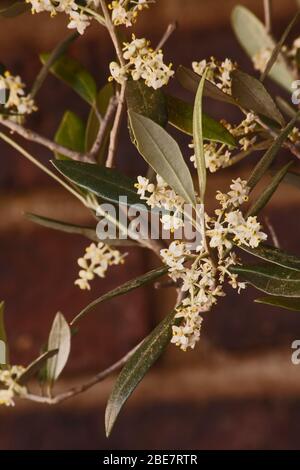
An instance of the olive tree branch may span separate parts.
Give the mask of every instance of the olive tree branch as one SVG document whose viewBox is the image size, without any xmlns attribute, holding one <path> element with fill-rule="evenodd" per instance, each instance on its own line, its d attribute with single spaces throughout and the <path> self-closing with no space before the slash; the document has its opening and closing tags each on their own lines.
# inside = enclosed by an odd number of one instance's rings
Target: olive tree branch
<svg viewBox="0 0 300 470">
<path fill-rule="evenodd" d="M 125 62 L 123 57 L 122 48 L 119 41 L 114 25 L 111 19 L 111 16 L 108 9 L 107 5 L 106 0 L 100 0 L 100 4 L 102 9 L 106 25 L 106 27 L 109 33 L 113 43 L 119 61 L 121 66 L 125 66 Z"/>
<path fill-rule="evenodd" d="M 55 405 L 83 393 L 104 380 L 111 375 L 116 371 L 126 364 L 126 363 L 133 355 L 142 343 L 140 343 L 131 350 L 118 361 L 106 369 L 102 371 L 85 383 L 53 397 L 49 397 L 27 393 L 20 395 L 20 398 L 27 399 L 31 401 L 51 405 Z"/>
<path fill-rule="evenodd" d="M 99 130 L 93 145 L 88 155 L 89 159 L 94 161 L 98 152 L 100 149 L 103 142 L 107 128 L 112 118 L 118 104 L 116 97 L 115 96 L 110 99 L 109 105 L 106 112 L 102 120 L 100 115 L 99 118 L 100 123 Z"/>
<path fill-rule="evenodd" d="M 81 161 L 90 162 L 90 156 L 79 152 L 74 151 L 54 142 L 54 141 L 42 136 L 34 131 L 28 129 L 22 126 L 15 122 L 8 119 L 3 119 L 0 115 L 0 124 L 14 132 L 20 136 L 27 140 L 41 145 L 47 148 L 53 152 L 56 152 L 64 155 L 74 160 Z"/>
<path fill-rule="evenodd" d="M 53 172 L 34 157 L 22 147 L 15 142 L 5 134 L 0 131 L 0 138 L 14 148 L 32 163 L 52 178 L 57 182 L 78 199 L 87 207 L 87 203 L 84 197 L 78 192 Z"/>
<path fill-rule="evenodd" d="M 125 97 L 126 85 L 125 83 L 121 85 L 120 93 L 119 91 L 118 96 L 118 104 L 116 113 L 113 127 L 110 136 L 110 141 L 108 154 L 106 163 L 106 167 L 111 168 L 113 167 L 117 144 L 121 123 L 125 102 Z"/>
<path fill-rule="evenodd" d="M 271 0 L 263 0 L 264 8 L 265 26 L 267 32 L 270 33 L 271 33 L 272 27 L 272 7 Z"/>
<path fill-rule="evenodd" d="M 169 24 L 164 34 L 161 39 L 156 48 L 157 51 L 161 49 L 165 44 L 177 28 L 177 23 L 175 22 Z"/>
</svg>

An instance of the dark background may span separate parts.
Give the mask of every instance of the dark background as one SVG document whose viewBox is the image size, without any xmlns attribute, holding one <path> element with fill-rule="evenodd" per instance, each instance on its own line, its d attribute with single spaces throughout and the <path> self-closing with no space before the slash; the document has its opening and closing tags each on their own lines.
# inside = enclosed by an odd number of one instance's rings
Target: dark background
<svg viewBox="0 0 300 470">
<path fill-rule="evenodd" d="M 104 409 L 114 378 L 100 384 L 86 394 L 55 408 L 19 401 L 14 409 L 0 408 L 0 449 L 221 449 L 300 448 L 300 369 L 291 364 L 291 342 L 300 337 L 300 314 L 254 304 L 257 293 L 250 288 L 238 297 L 231 291 L 205 319 L 201 341 L 195 351 L 184 354 L 172 346 L 134 393 L 120 417 L 112 437 L 107 441 L 104 435 Z M 157 260 L 143 250 L 132 251 L 123 268 L 111 268 L 106 280 L 94 281 L 92 293 L 83 293 L 73 285 L 77 272 L 77 262 L 88 242 L 81 238 L 40 228 L 25 220 L 23 212 L 27 211 L 80 223 L 90 223 L 89 215 L 75 200 L 5 144 L 0 143 L 1 170 L 0 175 L 0 296 L 6 301 L 6 319 L 13 363 L 26 364 L 36 356 L 47 335 L 56 312 L 61 311 L 70 319 L 91 300 L 112 288 L 154 266 Z M 144 337 L 170 309 L 174 300 L 174 293 L 168 290 L 143 289 L 100 306 L 84 323 L 80 332 L 73 340 L 71 360 L 58 387 L 62 389 L 83 381 L 115 361 Z M 230 12 L 237 1 L 203 0 L 158 0 L 152 11 L 143 13 L 136 29 L 138 35 L 147 36 L 157 43 L 168 23 L 176 18 L 180 26 L 165 48 L 166 55 L 176 66 L 214 55 L 221 59 L 228 57 L 237 60 L 242 68 L 251 72 L 251 62 L 244 56 L 230 28 Z M 38 53 L 51 50 L 67 33 L 66 22 L 61 14 L 55 19 L 40 15 L 27 15 L 11 20 L 0 19 L 0 60 L 15 74 L 19 74 L 30 85 L 39 69 Z M 29 126 L 48 136 L 53 136 L 65 109 L 70 108 L 86 118 L 88 110 L 76 95 L 53 77 L 49 77 L 38 98 L 39 110 L 30 120 Z M 283 184 L 264 213 L 273 225 L 283 249 L 299 254 L 299 192 Z M 107 81 L 107 65 L 114 56 L 106 33 L 93 25 L 71 51 L 96 76 L 99 86 Z M 213 207 L 215 189 L 226 189 L 232 177 L 247 176 L 250 168 L 250 160 L 236 167 L 211 176 L 209 182 L 209 205 Z M 143 166 L 128 139 L 125 127 L 118 153 L 118 164 L 133 176 L 143 172 Z M 274 1 L 274 30 L 280 35 L 296 10 L 295 1 Z M 206 102 L 206 111 L 216 117 L 237 118 L 217 102 Z M 46 163 L 52 156 L 42 148 L 24 143 L 36 156 Z M 241 1 L 262 17 L 262 2 L 258 0 Z M 183 93 L 174 79 L 171 86 L 178 94 Z M 190 153 L 185 139 L 181 143 L 187 157 Z M 270 90 L 276 94 L 279 90 L 271 84 Z"/>
</svg>

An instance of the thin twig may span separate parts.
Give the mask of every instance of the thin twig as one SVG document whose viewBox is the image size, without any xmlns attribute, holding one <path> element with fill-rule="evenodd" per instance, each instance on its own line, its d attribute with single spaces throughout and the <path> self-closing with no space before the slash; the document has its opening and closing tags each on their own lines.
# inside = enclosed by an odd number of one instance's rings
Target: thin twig
<svg viewBox="0 0 300 470">
<path fill-rule="evenodd" d="M 121 66 L 123 67 L 125 64 L 124 58 L 123 57 L 122 48 L 118 39 L 118 37 L 109 12 L 107 5 L 106 0 L 100 0 L 100 4 L 103 12 L 107 29 L 111 37 L 113 43 Z"/>
<path fill-rule="evenodd" d="M 125 95 L 126 85 L 125 83 L 121 85 L 121 89 L 118 98 L 118 105 L 115 117 L 114 124 L 110 136 L 110 141 L 108 155 L 106 163 L 106 167 L 111 168 L 114 166 L 114 161 L 117 144 L 120 128 L 125 101 Z"/>
<path fill-rule="evenodd" d="M 122 367 L 133 355 L 142 343 L 140 343 L 130 351 L 118 361 L 106 369 L 95 376 L 83 385 L 80 385 L 60 394 L 50 398 L 45 396 L 36 395 L 28 393 L 21 395 L 21 398 L 27 399 L 36 402 L 51 405 L 55 405 L 62 402 L 66 400 L 74 397 L 88 390 L 100 382 L 104 380 L 109 376 Z"/>
<path fill-rule="evenodd" d="M 271 33 L 272 27 L 272 9 L 271 0 L 263 0 L 264 6 L 265 25 L 266 31 L 269 33 Z"/>
<path fill-rule="evenodd" d="M 62 186 L 66 189 L 78 199 L 86 206 L 86 200 L 74 189 L 70 186 L 63 180 L 61 179 L 54 173 L 40 162 L 22 147 L 15 142 L 6 135 L 0 132 L 0 138 L 14 148 L 32 163 L 56 181 Z"/>
<path fill-rule="evenodd" d="M 71 150 L 48 139 L 35 132 L 24 127 L 8 119 L 4 119 L 0 117 L 0 124 L 7 128 L 16 133 L 20 136 L 27 140 L 41 145 L 56 153 L 62 154 L 74 160 L 83 161 L 90 161 L 90 156 Z"/>
<path fill-rule="evenodd" d="M 103 118 L 100 123 L 99 130 L 94 143 L 88 155 L 89 155 L 90 160 L 95 160 L 98 153 L 102 145 L 105 134 L 107 130 L 107 128 L 111 120 L 116 108 L 118 103 L 115 96 L 110 99 L 109 105 L 106 112 L 104 117 Z"/>
<path fill-rule="evenodd" d="M 169 24 L 165 32 L 158 45 L 157 46 L 156 50 L 160 50 L 165 44 L 173 33 L 177 28 L 177 24 L 178 23 L 174 22 L 170 24 Z"/>
</svg>

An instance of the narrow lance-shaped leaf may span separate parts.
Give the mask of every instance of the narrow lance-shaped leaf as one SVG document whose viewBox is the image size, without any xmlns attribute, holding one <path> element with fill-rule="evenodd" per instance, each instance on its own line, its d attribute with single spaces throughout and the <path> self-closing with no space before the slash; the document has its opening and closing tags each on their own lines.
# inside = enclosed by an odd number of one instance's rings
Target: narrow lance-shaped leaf
<svg viewBox="0 0 300 470">
<path fill-rule="evenodd" d="M 196 94 L 197 93 L 201 77 L 192 70 L 187 68 L 183 66 L 179 66 L 176 74 L 179 81 L 182 86 L 188 90 Z M 214 84 L 208 80 L 206 80 L 203 92 L 204 96 L 208 97 L 212 99 L 236 106 L 238 105 L 234 98 L 224 92 Z"/>
<path fill-rule="evenodd" d="M 123 406 L 143 378 L 151 367 L 158 359 L 168 345 L 170 341 L 172 333 L 171 328 L 174 322 L 174 311 L 166 317 L 144 341 L 127 363 L 121 372 L 115 384 L 107 405 L 105 416 L 106 433 L 108 437 L 112 430 L 116 420 Z"/>
<path fill-rule="evenodd" d="M 64 115 L 57 131 L 54 139 L 56 143 L 61 145 L 71 150 L 78 151 L 76 152 L 84 153 L 85 149 L 85 126 L 82 120 L 74 113 L 70 111 L 66 111 Z M 60 153 L 55 153 L 55 157 L 59 159 L 71 160 Z"/>
<path fill-rule="evenodd" d="M 232 83 L 232 95 L 243 108 L 255 112 L 256 114 L 264 116 L 278 123 L 282 126 L 285 124 L 284 119 L 281 114 L 272 98 L 267 91 L 262 83 L 255 78 L 239 70 L 235 70 L 231 73 Z"/>
<path fill-rule="evenodd" d="M 203 133 L 202 108 L 203 90 L 206 77 L 206 73 L 204 73 L 201 79 L 195 100 L 193 116 L 193 140 L 194 144 L 195 158 L 197 169 L 199 185 L 199 190 L 200 200 L 203 204 L 206 190 L 206 181 L 207 177 L 205 156 L 204 152 Z"/>
<path fill-rule="evenodd" d="M 149 165 L 167 182 L 170 187 L 188 203 L 196 205 L 192 178 L 188 168 L 185 162 L 177 142 L 160 126 L 150 119 L 129 110 L 129 119 L 131 128 L 134 136 L 137 149 Z"/>
<path fill-rule="evenodd" d="M 267 204 L 270 200 L 284 178 L 287 173 L 289 169 L 294 163 L 294 161 L 292 161 L 287 164 L 280 170 L 277 173 L 274 177 L 271 182 L 257 199 L 248 211 L 247 216 L 254 216 L 258 214 Z"/>
<path fill-rule="evenodd" d="M 121 203 L 120 197 L 127 198 L 127 204 L 132 205 L 139 204 L 143 209 L 144 205 L 141 205 L 141 201 L 134 187 L 135 182 L 125 175 L 113 169 L 98 166 L 93 164 L 71 161 L 61 161 L 52 162 L 55 167 L 66 177 L 81 188 L 89 191 L 99 197 L 111 202 Z M 125 198 L 123 202 L 125 205 Z"/>
<path fill-rule="evenodd" d="M 68 36 L 68 37 L 58 44 L 56 48 L 49 54 L 48 58 L 42 67 L 33 84 L 30 94 L 33 98 L 37 94 L 44 82 L 50 70 L 53 65 L 67 50 L 70 45 L 79 37 L 79 33 L 77 31 Z"/>
<path fill-rule="evenodd" d="M 193 105 L 178 98 L 167 94 L 168 115 L 169 123 L 186 134 L 193 136 Z M 206 140 L 218 142 L 229 146 L 236 147 L 236 141 L 233 135 L 220 123 L 203 112 L 202 114 L 203 132 L 203 138 Z"/>
<path fill-rule="evenodd" d="M 277 296 L 267 296 L 255 300 L 256 304 L 257 303 L 278 307 L 289 310 L 294 311 L 300 311 L 300 299 L 298 298 L 289 298 Z"/>
<path fill-rule="evenodd" d="M 67 233 L 79 235 L 83 236 L 92 241 L 99 242 L 100 240 L 97 235 L 96 228 L 82 226 L 69 223 L 62 221 L 56 220 L 30 213 L 25 213 L 26 218 L 35 223 L 48 228 Z M 135 242 L 130 240 L 114 239 L 109 238 L 105 239 L 100 239 L 103 243 L 114 246 L 140 246 Z"/>
<path fill-rule="evenodd" d="M 93 241 L 98 241 L 96 233 L 96 228 L 93 228 L 76 225 L 57 220 L 52 219 L 34 214 L 30 213 L 25 213 L 26 218 L 35 223 L 48 228 L 68 233 L 81 235 Z"/>
<path fill-rule="evenodd" d="M 70 352 L 71 346 L 71 333 L 70 328 L 68 324 L 63 315 L 59 312 L 56 316 L 53 323 L 50 333 L 48 341 L 48 350 L 54 350 L 58 349 L 58 353 L 47 361 L 47 379 L 50 384 L 52 384 L 57 380 L 64 368 L 68 360 Z"/>
<path fill-rule="evenodd" d="M 239 248 L 248 253 L 254 256 L 269 262 L 286 268 L 292 270 L 300 272 L 300 258 L 294 255 L 290 255 L 275 247 L 270 246 L 265 244 L 261 244 L 256 248 L 252 248 L 245 245 L 240 245 Z"/>
<path fill-rule="evenodd" d="M 129 281 L 105 294 L 95 300 L 86 307 L 72 320 L 71 325 L 75 324 L 91 311 L 94 307 L 103 302 L 111 299 L 115 297 L 123 295 L 132 291 L 142 286 L 153 282 L 167 273 L 169 267 L 162 266 L 134 279 Z"/>
<path fill-rule="evenodd" d="M 126 97 L 128 109 L 144 116 L 147 117 L 163 127 L 165 127 L 168 121 L 168 117 L 165 94 L 160 89 L 156 90 L 145 85 L 144 81 L 140 80 L 137 81 L 129 80 L 126 85 Z"/>
<path fill-rule="evenodd" d="M 287 297 L 300 297 L 300 272 L 298 272 L 277 266 L 266 264 L 253 266 L 236 266 L 231 268 L 230 271 L 241 276 L 245 280 L 258 289 L 268 294 L 273 295 Z"/>
<path fill-rule="evenodd" d="M 66 55 L 63 55 L 51 66 L 50 71 L 58 78 L 64 82 L 68 85 L 75 91 L 86 101 L 91 105 L 94 105 L 96 98 L 97 89 L 96 84 L 94 79 L 88 71 L 78 62 L 74 59 Z M 43 64 L 47 62 L 49 58 L 49 54 L 41 54 L 40 58 Z"/>
<path fill-rule="evenodd" d="M 19 377 L 17 382 L 21 385 L 23 385 L 27 383 L 29 379 L 36 375 L 45 364 L 47 360 L 53 357 L 58 353 L 58 349 L 54 350 L 51 350 L 47 351 L 41 355 L 29 365 Z"/>
<path fill-rule="evenodd" d="M 294 126 L 297 119 L 300 114 L 300 112 L 299 111 L 295 117 L 292 120 L 281 132 L 278 136 L 274 141 L 272 145 L 260 160 L 252 172 L 248 181 L 248 185 L 252 190 L 264 175 L 271 165 L 281 147 L 284 143 Z"/>
<path fill-rule="evenodd" d="M 0 366 L 8 363 L 8 350 L 7 339 L 4 321 L 4 317 L 5 305 L 3 301 L 0 304 Z"/>
<path fill-rule="evenodd" d="M 239 5 L 234 8 L 232 15 L 232 27 L 241 45 L 245 51 L 252 60 L 258 54 L 266 50 L 273 51 L 275 47 L 275 44 L 273 40 L 267 32 L 265 26 L 253 13 L 243 6 Z M 290 93 L 292 83 L 294 79 L 282 56 L 279 55 L 276 62 L 268 75 Z"/>
<path fill-rule="evenodd" d="M 298 21 L 299 20 L 300 12 L 297 12 L 297 13 L 289 24 L 287 28 L 285 30 L 280 40 L 277 44 L 273 51 L 264 71 L 261 76 L 260 81 L 261 79 L 262 83 L 269 74 L 272 68 L 276 62 L 280 54 L 285 42 L 291 31 Z"/>
</svg>

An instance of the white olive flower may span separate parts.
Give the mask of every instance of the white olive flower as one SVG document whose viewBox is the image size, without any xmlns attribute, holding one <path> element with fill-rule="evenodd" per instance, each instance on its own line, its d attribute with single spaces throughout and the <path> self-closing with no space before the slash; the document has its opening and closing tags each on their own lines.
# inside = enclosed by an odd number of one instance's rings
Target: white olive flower
<svg viewBox="0 0 300 470">
<path fill-rule="evenodd" d="M 19 385 L 17 381 L 20 376 L 25 370 L 22 366 L 13 366 L 6 369 L 0 371 L 0 405 L 11 406 L 15 406 L 14 399 L 15 395 L 21 395 L 26 393 L 26 387 Z"/>
<path fill-rule="evenodd" d="M 199 62 L 196 61 L 192 62 L 192 67 L 194 72 L 202 76 L 206 69 L 206 78 L 214 84 L 224 92 L 224 93 L 231 94 L 231 89 L 232 83 L 230 73 L 237 68 L 237 64 L 233 63 L 230 59 L 226 58 L 225 61 L 221 62 L 217 61 L 213 56 L 208 60 L 202 60 Z"/>
<path fill-rule="evenodd" d="M 12 389 L 3 389 L 5 390 L 0 390 L 0 405 L 11 406 L 15 406 L 14 399 L 13 401 L 14 395 L 14 393 Z"/>
<path fill-rule="evenodd" d="M 0 75 L 0 90 L 5 90 L 7 97 L 4 107 L 22 115 L 29 114 L 37 110 L 34 102 L 30 95 L 25 95 L 25 85 L 21 80 L 20 76 L 13 76 L 9 71 L 5 71 L 4 75 Z"/>
<path fill-rule="evenodd" d="M 89 26 L 90 22 L 90 18 L 86 15 L 84 13 L 72 10 L 71 10 L 69 14 L 70 20 L 68 27 L 70 29 L 76 29 L 80 35 L 83 35 L 87 27 Z"/>
<path fill-rule="evenodd" d="M 137 192 L 141 199 L 147 199 L 145 196 L 146 192 L 152 193 L 154 190 L 154 185 L 150 183 L 148 179 L 144 177 L 140 176 L 139 175 L 137 179 L 139 183 L 135 184 L 135 188 L 138 190 Z"/>
<path fill-rule="evenodd" d="M 110 80 L 114 79 L 117 83 L 122 84 L 127 80 L 127 75 L 126 70 L 125 68 L 120 66 L 118 63 L 113 61 L 114 62 L 111 62 L 109 66 L 110 70 L 111 76 Z"/>
<path fill-rule="evenodd" d="M 78 264 L 81 269 L 79 272 L 79 278 L 75 281 L 75 285 L 79 287 L 82 290 L 91 290 L 90 281 L 94 280 L 96 276 L 104 278 L 109 267 L 109 266 L 123 264 L 126 255 L 123 255 L 118 251 L 101 242 L 97 244 L 93 243 L 88 247 L 86 248 L 84 256 L 78 259 Z"/>
<path fill-rule="evenodd" d="M 182 218 L 183 217 L 179 217 L 175 214 L 172 215 L 168 214 L 164 214 L 161 219 L 161 221 L 165 230 L 169 230 L 172 232 L 174 232 L 180 228 L 184 226 L 184 224 Z"/>
<path fill-rule="evenodd" d="M 123 43 L 123 56 L 127 63 L 124 67 L 122 67 L 114 62 L 110 66 L 112 78 L 116 80 L 119 83 L 123 83 L 129 75 L 135 81 L 142 79 L 144 80 L 146 85 L 155 89 L 159 89 L 163 86 L 168 84 L 170 78 L 174 75 L 174 71 L 171 70 L 172 64 L 167 65 L 164 63 L 164 59 L 162 51 L 154 51 L 150 46 L 150 42 L 143 38 L 137 38 L 132 34 L 132 41 L 128 43 Z"/>
</svg>

